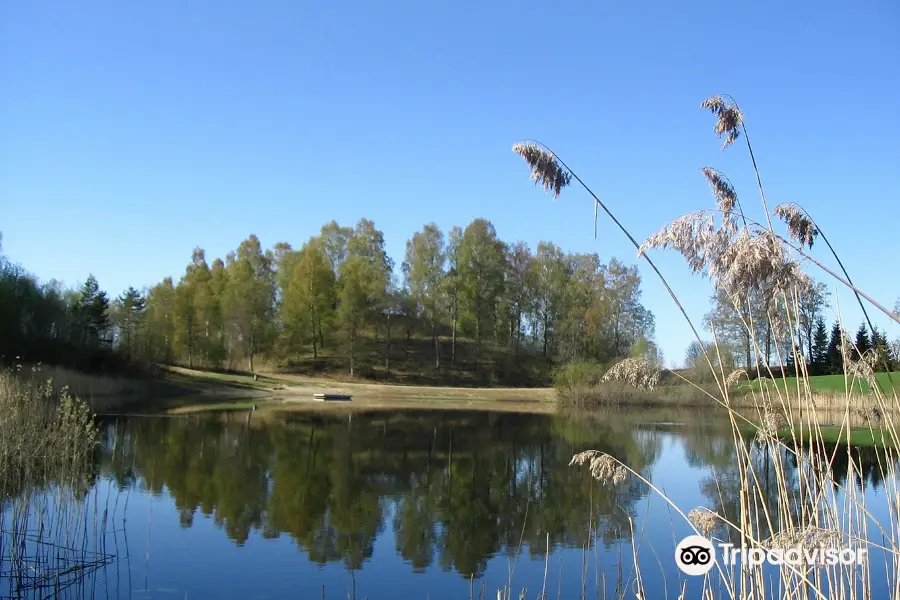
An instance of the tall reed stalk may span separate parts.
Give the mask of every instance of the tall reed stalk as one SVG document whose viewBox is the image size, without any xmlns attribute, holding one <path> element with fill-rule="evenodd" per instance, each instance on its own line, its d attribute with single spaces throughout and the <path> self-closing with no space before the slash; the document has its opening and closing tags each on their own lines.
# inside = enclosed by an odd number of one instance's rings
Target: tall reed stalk
<svg viewBox="0 0 900 600">
<path fill-rule="evenodd" d="M 764 385 L 741 398 L 742 411 L 738 413 L 731 389 L 741 373 L 725 373 L 719 341 L 713 326 L 713 348 L 719 368 L 706 356 L 707 365 L 718 385 L 715 391 L 685 380 L 728 415 L 737 459 L 738 508 L 735 514 L 709 507 L 680 508 L 648 479 L 610 455 L 590 450 L 574 455 L 572 464 L 588 464 L 595 478 L 617 486 L 631 476 L 641 480 L 700 535 L 731 542 L 745 549 L 836 547 L 854 546 L 869 549 L 871 558 L 885 562 L 886 580 L 876 580 L 871 565 L 819 565 L 801 568 L 784 564 L 767 572 L 744 561 L 732 566 L 719 563 L 704 577 L 698 598 L 726 597 L 746 600 L 817 598 L 872 598 L 886 589 L 891 597 L 900 599 L 900 494 L 897 475 L 897 390 L 880 388 L 874 375 L 875 357 L 861 352 L 845 339 L 841 347 L 846 376 L 845 393 L 830 403 L 829 416 L 839 410 L 841 431 L 848 432 L 854 418 L 862 414 L 870 426 L 883 429 L 885 445 L 879 452 L 879 465 L 889 508 L 888 518 L 877 519 L 866 505 L 867 497 L 852 482 L 863 473 L 848 444 L 828 452 L 821 425 L 827 421 L 823 404 L 812 390 L 795 333 L 799 328 L 799 300 L 812 284 L 800 266 L 810 262 L 852 290 L 862 306 L 862 298 L 900 323 L 899 318 L 853 284 L 831 243 L 826 243 L 843 271 L 842 277 L 811 255 L 812 244 L 821 231 L 808 213 L 783 204 L 770 209 L 742 113 L 733 97 L 713 96 L 701 104 L 716 116 L 715 131 L 727 148 L 743 135 L 758 185 L 765 225 L 747 215 L 727 177 L 712 168 L 701 169 L 711 186 L 717 205 L 715 213 L 700 211 L 678 218 L 640 245 L 608 208 L 554 152 L 534 140 L 517 144 L 512 148 L 530 164 L 531 178 L 556 196 L 575 179 L 595 200 L 595 238 L 597 206 L 603 209 L 661 280 L 702 346 L 702 342 L 680 301 L 647 252 L 671 247 L 683 255 L 692 271 L 708 278 L 731 299 L 740 315 L 752 293 L 761 293 L 784 310 L 763 315 L 777 336 L 775 364 L 757 360 L 757 375 L 774 381 L 774 365 L 785 365 L 790 355 L 799 366 L 796 385 L 789 387 L 782 368 L 783 385 Z M 629 359 L 613 367 L 604 377 L 649 390 L 658 382 L 660 366 L 638 359 Z M 846 454 L 851 474 L 844 484 L 836 477 L 833 467 L 837 451 Z M 751 311 L 743 323 L 757 357 L 764 356 Z M 861 397 L 852 384 L 858 378 L 869 382 L 870 393 Z M 653 597 L 654 590 L 644 590 L 638 575 L 637 598 Z M 777 233 L 773 216 L 785 221 L 787 234 Z M 753 423 L 755 444 L 748 437 L 746 423 Z M 778 494 L 770 494 L 772 474 Z"/>
</svg>

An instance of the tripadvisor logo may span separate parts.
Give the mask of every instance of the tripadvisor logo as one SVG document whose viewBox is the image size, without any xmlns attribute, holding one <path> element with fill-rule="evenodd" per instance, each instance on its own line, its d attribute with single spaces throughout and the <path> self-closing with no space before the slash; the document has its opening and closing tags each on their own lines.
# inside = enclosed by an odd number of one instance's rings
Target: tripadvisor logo
<svg viewBox="0 0 900 600">
<path fill-rule="evenodd" d="M 761 548 L 737 549 L 733 543 L 720 544 L 723 564 L 731 566 L 739 563 L 758 566 L 766 562 L 773 565 L 786 565 L 798 567 L 814 566 L 859 565 L 865 564 L 868 549 L 826 547 Z M 683 573 L 694 576 L 704 575 L 711 570 L 716 561 L 716 550 L 712 542 L 703 536 L 692 535 L 685 538 L 676 546 L 675 555 L 676 563 Z"/>
<path fill-rule="evenodd" d="M 675 557 L 678 567 L 685 573 L 692 576 L 703 575 L 709 572 L 715 562 L 715 550 L 712 543 L 705 537 L 697 535 L 692 535 L 683 539 L 677 546 L 675 552 Z"/>
</svg>

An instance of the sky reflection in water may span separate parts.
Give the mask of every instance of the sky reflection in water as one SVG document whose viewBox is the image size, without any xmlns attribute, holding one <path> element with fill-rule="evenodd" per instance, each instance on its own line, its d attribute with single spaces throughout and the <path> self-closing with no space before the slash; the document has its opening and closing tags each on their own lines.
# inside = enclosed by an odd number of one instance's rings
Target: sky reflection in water
<svg viewBox="0 0 900 600">
<path fill-rule="evenodd" d="M 86 502 L 106 510 L 117 531 L 107 534 L 107 549 L 116 549 L 117 559 L 92 579 L 98 598 L 322 598 L 348 598 L 391 599 L 397 598 L 464 599 L 484 585 L 489 599 L 509 580 L 512 558 L 521 544 L 512 579 L 515 598 L 523 587 L 533 599 L 542 589 L 546 567 L 548 598 L 579 598 L 584 587 L 589 597 L 612 595 L 620 576 L 629 586 L 632 578 L 632 536 L 638 545 L 644 585 L 651 592 L 677 594 L 685 580 L 689 590 L 699 588 L 699 580 L 682 576 L 672 559 L 675 543 L 692 531 L 675 512 L 637 480 L 614 488 L 589 479 L 586 469 L 567 466 L 573 454 L 590 448 L 608 452 L 643 473 L 685 511 L 701 505 L 732 515 L 738 509 L 733 476 L 734 451 L 728 426 L 692 412 L 607 415 L 593 419 L 500 413 L 419 411 L 332 417 L 293 414 L 247 422 L 246 413 L 199 418 L 143 418 L 106 424 L 98 479 Z M 866 483 L 870 511 L 886 519 L 886 505 L 876 473 Z M 548 533 L 552 552 L 544 559 Z"/>
</svg>

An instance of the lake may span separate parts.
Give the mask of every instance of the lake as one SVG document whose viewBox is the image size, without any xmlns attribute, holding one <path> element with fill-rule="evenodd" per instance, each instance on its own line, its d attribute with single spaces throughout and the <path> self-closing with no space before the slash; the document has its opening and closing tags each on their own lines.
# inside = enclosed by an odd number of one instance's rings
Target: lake
<svg viewBox="0 0 900 600">
<path fill-rule="evenodd" d="M 227 413 L 179 418 L 131 418 L 104 422 L 96 473 L 79 492 L 53 489 L 32 498 L 27 515 L 18 501 L 4 505 L 0 597 L 193 598 L 335 598 L 463 600 L 473 597 L 497 598 L 497 589 L 512 582 L 513 597 L 537 598 L 543 589 L 547 598 L 614 597 L 618 589 L 633 598 L 633 549 L 638 547 L 643 585 L 656 597 L 699 589 L 703 578 L 683 576 L 673 561 L 676 542 L 694 532 L 683 519 L 636 477 L 616 486 L 594 481 L 585 467 L 568 466 L 573 455 L 589 448 L 608 452 L 642 474 L 686 512 L 700 505 L 734 517 L 738 503 L 735 449 L 728 424 L 699 411 L 612 413 L 589 418 L 507 413 L 422 410 L 349 414 Z M 868 511 L 886 524 L 888 506 L 874 451 L 858 450 L 864 471 L 852 487 L 866 494 Z M 835 455 L 836 478 L 846 483 L 847 451 Z M 58 538 L 53 547 L 39 544 L 54 527 Z M 774 471 L 762 489 L 777 495 Z M 766 448 L 753 446 L 756 460 L 768 461 Z M 11 532 L 16 524 L 28 534 L 15 539 Z M 39 580 L 36 573 L 56 572 L 56 576 Z"/>
</svg>

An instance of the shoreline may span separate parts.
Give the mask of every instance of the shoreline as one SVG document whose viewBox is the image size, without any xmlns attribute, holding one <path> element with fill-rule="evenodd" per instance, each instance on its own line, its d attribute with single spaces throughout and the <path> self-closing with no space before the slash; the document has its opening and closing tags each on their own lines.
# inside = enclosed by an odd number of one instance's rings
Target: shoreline
<svg viewBox="0 0 900 600">
<path fill-rule="evenodd" d="M 149 399 L 133 398 L 115 406 L 110 406 L 98 414 L 113 416 L 125 413 L 149 413 L 183 415 L 201 412 L 249 410 L 255 406 L 258 412 L 334 412 L 413 409 L 460 410 L 491 410 L 548 414 L 556 411 L 556 394 L 553 388 L 473 388 L 409 385 L 338 381 L 301 375 L 268 373 L 259 373 L 257 378 L 248 375 L 219 373 L 176 367 L 164 367 L 162 380 L 182 387 L 182 393 Z M 352 396 L 351 401 L 322 401 L 313 399 L 313 395 L 322 393 Z"/>
<path fill-rule="evenodd" d="M 625 411 L 649 409 L 715 410 L 724 413 L 724 409 L 702 395 L 685 388 L 660 389 L 648 393 L 613 385 L 600 391 L 600 402 L 589 402 L 580 407 L 558 402 L 555 388 L 461 387 L 410 385 L 356 381 L 344 381 L 298 374 L 260 373 L 256 376 L 234 373 L 224 373 L 179 367 L 161 367 L 157 375 L 148 380 L 99 378 L 62 370 L 51 370 L 54 387 L 70 385 L 72 393 L 86 400 L 98 416 L 155 415 L 184 416 L 197 413 L 255 411 L 259 413 L 338 413 L 401 410 L 466 410 L 552 414 L 560 412 L 601 414 L 608 411 Z M 815 393 L 812 405 L 789 407 L 805 419 L 814 414 L 821 425 L 838 424 L 849 415 L 849 427 L 858 428 L 876 424 L 863 412 L 865 398 L 854 397 L 847 416 L 845 401 L 839 394 Z M 752 420 L 758 420 L 758 408 L 753 400 L 739 396 L 732 400 L 734 408 Z M 351 401 L 323 401 L 314 399 L 313 394 L 351 395 Z"/>
</svg>

